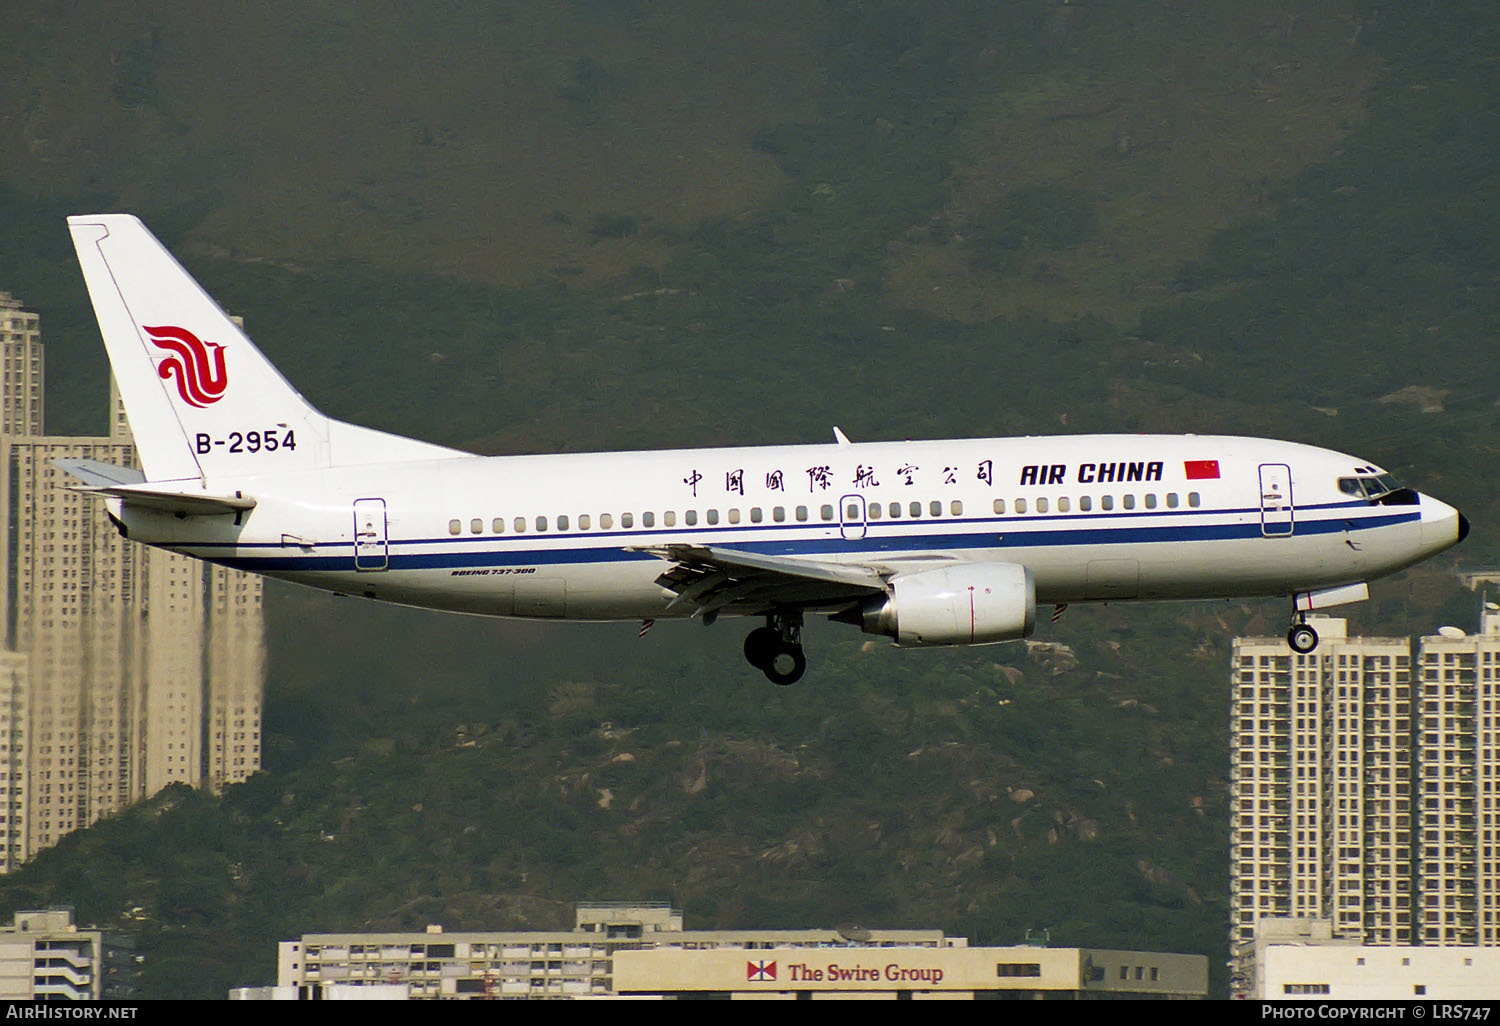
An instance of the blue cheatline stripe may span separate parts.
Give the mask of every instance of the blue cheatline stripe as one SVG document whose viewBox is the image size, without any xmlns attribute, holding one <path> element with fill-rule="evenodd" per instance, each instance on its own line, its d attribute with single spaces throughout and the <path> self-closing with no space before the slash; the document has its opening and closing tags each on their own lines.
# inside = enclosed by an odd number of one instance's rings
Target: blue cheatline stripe
<svg viewBox="0 0 1500 1026">
<path fill-rule="evenodd" d="M 717 534 L 721 545 L 769 555 L 807 555 L 937 551 L 955 549 L 988 549 L 998 551 L 1043 547 L 1207 541 L 1260 538 L 1264 535 L 1259 520 L 1246 523 L 1107 527 L 974 533 L 888 536 L 857 539 L 830 538 L 757 541 L 744 539 L 745 529 L 720 527 L 672 534 Z M 615 546 L 453 551 L 443 552 L 390 552 L 388 571 L 404 570 L 584 564 L 655 560 L 655 556 Z M 205 557 L 231 567 L 261 572 L 354 570 L 352 552 L 338 555 L 276 556 L 222 556 L 204 553 Z M 1372 529 L 1421 519 L 1419 511 L 1356 519 L 1304 520 L 1296 523 L 1296 534 L 1272 536 L 1276 539 Z M 450 547 L 454 541 L 475 545 L 473 538 L 434 540 Z M 391 542 L 392 549 L 432 542 Z M 984 522 L 991 527 L 1016 521 L 993 520 Z M 636 532 L 660 538 L 666 531 Z M 352 549 L 352 543 L 340 543 L 339 549 Z M 486 538 L 485 545 L 503 540 Z"/>
</svg>

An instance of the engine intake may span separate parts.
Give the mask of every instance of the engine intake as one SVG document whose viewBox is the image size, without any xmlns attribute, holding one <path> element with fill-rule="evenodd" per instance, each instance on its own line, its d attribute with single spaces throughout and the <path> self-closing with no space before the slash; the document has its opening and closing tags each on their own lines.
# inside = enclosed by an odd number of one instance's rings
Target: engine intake
<svg viewBox="0 0 1500 1026">
<path fill-rule="evenodd" d="M 998 643 L 1030 636 L 1035 626 L 1035 584 L 1030 572 L 1018 563 L 962 564 L 899 575 L 891 579 L 889 594 L 874 597 L 833 617 L 837 620 L 857 624 L 864 632 L 892 637 L 899 646 L 907 647 Z"/>
</svg>

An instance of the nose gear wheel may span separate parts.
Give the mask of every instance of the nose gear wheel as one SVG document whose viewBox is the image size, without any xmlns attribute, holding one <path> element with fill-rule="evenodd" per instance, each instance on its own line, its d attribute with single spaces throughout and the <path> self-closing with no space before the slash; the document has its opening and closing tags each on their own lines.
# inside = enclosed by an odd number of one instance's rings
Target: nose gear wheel
<svg viewBox="0 0 1500 1026">
<path fill-rule="evenodd" d="M 1314 628 L 1307 624 L 1305 611 L 1296 609 L 1294 600 L 1293 620 L 1287 635 L 1287 642 L 1292 651 L 1298 654 L 1309 654 L 1317 648 L 1320 639 Z"/>
</svg>

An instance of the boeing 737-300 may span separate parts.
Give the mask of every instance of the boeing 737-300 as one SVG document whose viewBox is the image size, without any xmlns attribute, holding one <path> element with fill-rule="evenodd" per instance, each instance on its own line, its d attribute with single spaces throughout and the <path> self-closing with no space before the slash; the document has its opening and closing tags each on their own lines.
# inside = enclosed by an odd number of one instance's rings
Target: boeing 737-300
<svg viewBox="0 0 1500 1026">
<path fill-rule="evenodd" d="M 796 682 L 807 667 L 800 633 L 806 613 L 820 613 L 907 646 L 980 645 L 1030 636 L 1039 606 L 1101 601 L 1291 596 L 1290 648 L 1307 653 L 1318 644 L 1307 611 L 1365 599 L 1368 583 L 1461 542 L 1469 526 L 1455 508 L 1404 486 L 1366 459 L 1298 443 L 1226 436 L 1101 435 L 852 443 L 838 430 L 830 444 L 613 453 L 483 457 L 333 420 L 311 407 L 135 216 L 107 214 L 70 217 L 70 230 L 137 448 L 140 470 L 81 460 L 61 461 L 129 539 L 283 580 L 376 600 L 493 616 L 593 621 L 746 616 L 765 620 L 744 639 L 745 658 L 777 685 Z"/>
</svg>

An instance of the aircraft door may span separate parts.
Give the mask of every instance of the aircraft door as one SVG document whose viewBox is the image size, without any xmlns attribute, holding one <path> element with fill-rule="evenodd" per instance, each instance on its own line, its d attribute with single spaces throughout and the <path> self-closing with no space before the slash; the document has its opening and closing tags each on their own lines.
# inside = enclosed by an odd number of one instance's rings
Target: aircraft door
<svg viewBox="0 0 1500 1026">
<path fill-rule="evenodd" d="M 1261 521 L 1263 536 L 1288 536 L 1294 532 L 1294 510 L 1290 466 L 1283 464 L 1262 464 L 1259 469 Z"/>
<path fill-rule="evenodd" d="M 360 571 L 382 571 L 388 568 L 388 543 L 386 505 L 382 498 L 363 498 L 355 501 L 353 508 L 355 536 L 355 570 Z"/>
<path fill-rule="evenodd" d="M 864 538 L 866 533 L 866 505 L 864 495 L 844 495 L 839 501 L 841 536 L 846 539 L 855 540 Z"/>
</svg>

